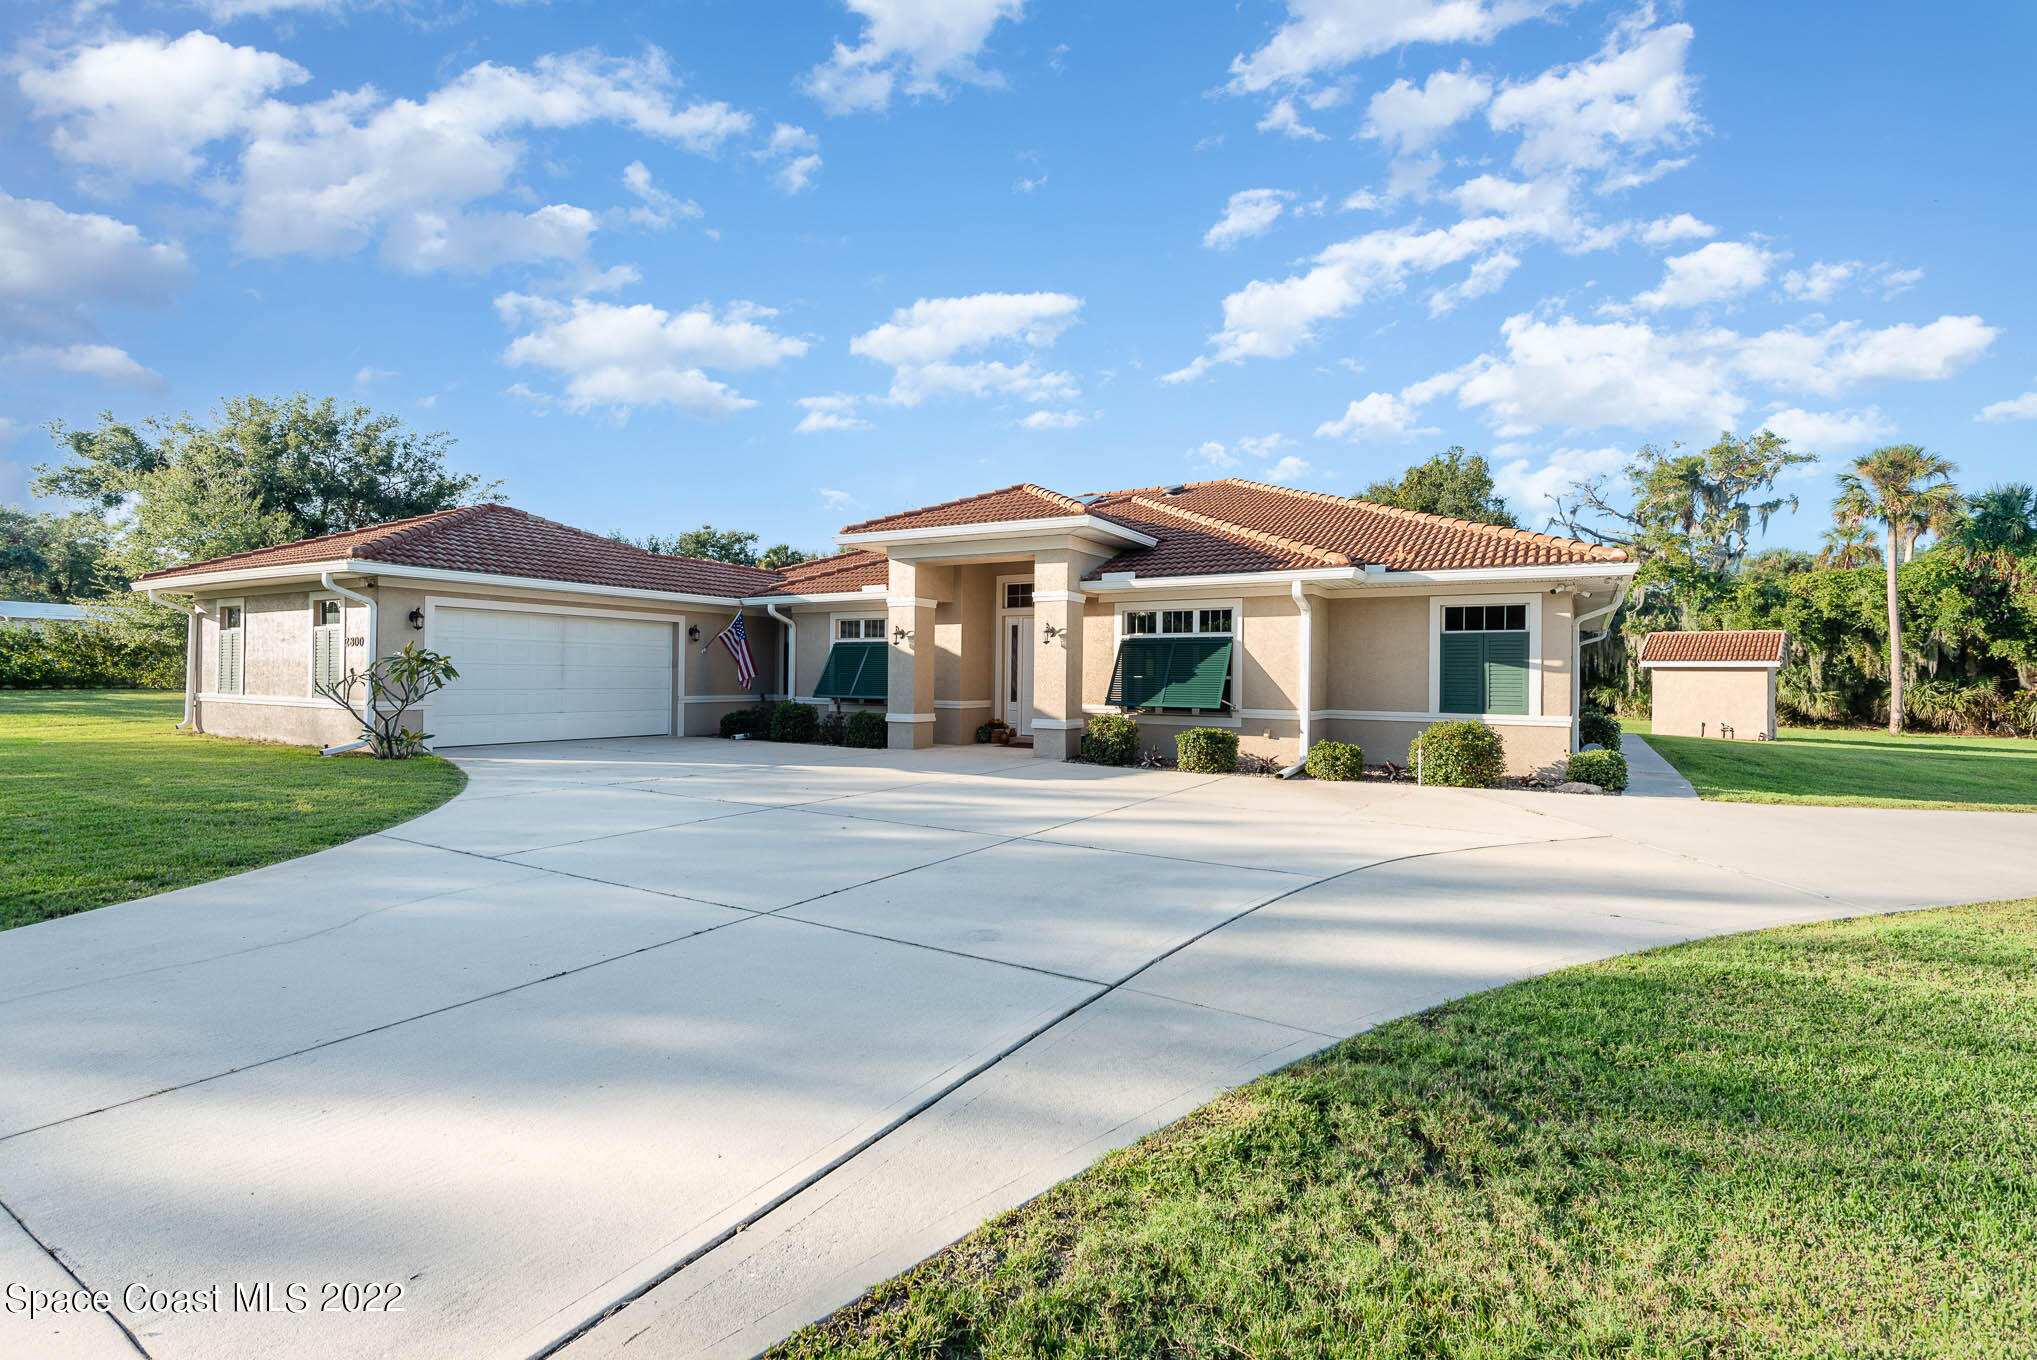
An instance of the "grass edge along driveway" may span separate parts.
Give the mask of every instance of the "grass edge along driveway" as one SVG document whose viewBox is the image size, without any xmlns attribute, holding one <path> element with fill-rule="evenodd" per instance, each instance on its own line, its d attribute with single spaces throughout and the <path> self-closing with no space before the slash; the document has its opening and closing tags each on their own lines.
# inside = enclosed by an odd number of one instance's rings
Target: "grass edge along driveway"
<svg viewBox="0 0 2037 1360">
<path fill-rule="evenodd" d="M 1737 741 L 1652 735 L 1646 721 L 1621 720 L 1623 729 L 1639 735 L 1709 800 L 1892 808 L 2037 812 L 2037 740 L 1906 733 L 1897 737 L 1880 730 L 1781 728 L 1774 742 Z"/>
<path fill-rule="evenodd" d="M 1148 1355 L 1265 1357 L 1732 1356 L 2021 1356 L 2037 1353 L 2037 1101 L 2037 900 L 1790 927 L 1685 944 L 1579 967 L 1478 995 L 1367 1032 L 1229 1093 L 1008 1214 L 767 1353 L 774 1359 Z"/>
<path fill-rule="evenodd" d="M 93 691 L 0 691 L 0 930 L 194 884 L 324 849 L 414 817 L 445 802 L 465 786 L 465 773 L 438 757 L 402 762 L 322 757 L 314 750 L 175 732 L 183 701 L 179 694 Z"/>
</svg>

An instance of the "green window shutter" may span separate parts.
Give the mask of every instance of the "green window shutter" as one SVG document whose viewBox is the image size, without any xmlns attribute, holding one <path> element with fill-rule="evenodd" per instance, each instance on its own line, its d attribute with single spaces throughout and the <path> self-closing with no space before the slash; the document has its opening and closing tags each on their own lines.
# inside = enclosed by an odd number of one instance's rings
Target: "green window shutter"
<svg viewBox="0 0 2037 1360">
<path fill-rule="evenodd" d="M 881 641 L 847 641 L 833 643 L 820 677 L 813 689 L 813 697 L 824 698 L 882 700 L 888 697 L 888 645 Z"/>
<path fill-rule="evenodd" d="M 1486 712 L 1496 714 L 1528 714 L 1530 677 L 1528 634 L 1516 631 L 1492 633 L 1485 636 L 1485 652 L 1483 668 Z"/>
<path fill-rule="evenodd" d="M 1125 639 L 1120 645 L 1107 697 L 1108 704 L 1129 708 L 1193 708 L 1214 710 L 1221 708 L 1231 665 L 1232 641 L 1226 638 L 1138 638 Z"/>
<path fill-rule="evenodd" d="M 1485 713 L 1485 684 L 1486 668 L 1485 635 L 1474 633 L 1444 633 L 1441 639 L 1440 711 L 1448 713 Z"/>
</svg>

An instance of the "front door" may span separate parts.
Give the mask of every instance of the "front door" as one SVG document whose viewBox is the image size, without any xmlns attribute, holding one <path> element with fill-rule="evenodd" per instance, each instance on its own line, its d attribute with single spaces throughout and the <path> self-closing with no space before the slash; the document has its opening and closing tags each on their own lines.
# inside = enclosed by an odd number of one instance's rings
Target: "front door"
<svg viewBox="0 0 2037 1360">
<path fill-rule="evenodd" d="M 1007 614 L 1004 618 L 1004 651 L 1000 685 L 1000 706 L 1004 720 L 1012 725 L 1021 737 L 1033 736 L 1034 620 L 1032 614 Z"/>
</svg>

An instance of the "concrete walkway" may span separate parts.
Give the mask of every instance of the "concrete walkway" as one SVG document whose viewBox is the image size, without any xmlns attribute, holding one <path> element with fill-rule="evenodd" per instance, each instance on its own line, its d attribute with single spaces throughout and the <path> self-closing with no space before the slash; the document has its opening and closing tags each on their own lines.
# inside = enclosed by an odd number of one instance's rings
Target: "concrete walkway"
<svg viewBox="0 0 2037 1360">
<path fill-rule="evenodd" d="M 111 1315 L 0 1316 L 0 1355 L 204 1357 L 743 1357 L 1220 1090 L 1394 1015 L 1566 964 L 1707 934 L 1870 911 L 2037 893 L 2036 821 L 2010 814 L 1922 813 L 1300 783 L 1049 764 L 989 747 L 893 753 L 648 738 L 472 751 L 469 792 L 433 814 L 345 847 L 202 886 L 0 934 L 0 1282 L 109 1291 Z M 324 1293 L 324 1286 L 400 1286 L 399 1311 L 364 1311 L 371 1296 Z"/>
<path fill-rule="evenodd" d="M 1690 782 L 1641 737 L 1629 733 L 1623 735 L 1621 750 L 1627 759 L 1630 783 L 1626 794 L 1639 797 L 1694 799 L 1699 796 Z"/>
</svg>

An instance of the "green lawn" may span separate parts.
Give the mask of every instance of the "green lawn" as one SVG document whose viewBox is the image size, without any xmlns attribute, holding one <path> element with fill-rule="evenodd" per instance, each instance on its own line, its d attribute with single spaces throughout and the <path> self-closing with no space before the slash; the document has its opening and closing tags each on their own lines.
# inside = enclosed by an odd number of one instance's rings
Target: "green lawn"
<svg viewBox="0 0 2037 1360">
<path fill-rule="evenodd" d="M 182 696 L 134 692 L 0 691 L 0 930 L 204 881 L 321 849 L 415 816 L 444 802 L 465 784 L 465 774 L 439 758 L 400 762 L 320 757 L 316 751 L 176 733 Z"/>
<path fill-rule="evenodd" d="M 1648 723 L 1622 719 L 1623 729 L 1638 732 L 1685 777 L 1703 798 L 1724 801 L 1833 804 L 1849 806 L 2037 811 L 2037 741 L 2011 738 L 1978 738 L 1919 733 L 1893 737 L 1884 731 L 1781 728 L 1774 743 L 1651 736 Z"/>
<path fill-rule="evenodd" d="M 1232 1093 L 1059 1186 L 775 1349 L 774 1357 L 1752 1357 L 1916 1356 L 2029 1358 L 2037 1346 L 2037 902 L 2025 901 L 1758 932 L 1589 965 L 1489 992 L 1363 1034 Z"/>
</svg>

